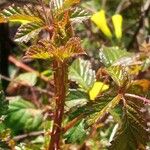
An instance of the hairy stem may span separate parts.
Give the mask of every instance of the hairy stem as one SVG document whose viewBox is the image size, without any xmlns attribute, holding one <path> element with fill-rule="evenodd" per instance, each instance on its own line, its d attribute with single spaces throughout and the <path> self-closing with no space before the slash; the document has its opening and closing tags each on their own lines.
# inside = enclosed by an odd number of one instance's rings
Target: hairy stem
<svg viewBox="0 0 150 150">
<path fill-rule="evenodd" d="M 63 118 L 64 110 L 64 106 L 65 102 L 66 92 L 68 81 L 68 67 L 66 62 L 54 61 L 54 73 L 55 91 L 56 109 L 55 111 L 53 127 L 51 136 L 51 140 L 49 146 L 49 150 L 60 150 L 60 139 L 62 131 L 62 126 L 61 126 Z"/>
</svg>

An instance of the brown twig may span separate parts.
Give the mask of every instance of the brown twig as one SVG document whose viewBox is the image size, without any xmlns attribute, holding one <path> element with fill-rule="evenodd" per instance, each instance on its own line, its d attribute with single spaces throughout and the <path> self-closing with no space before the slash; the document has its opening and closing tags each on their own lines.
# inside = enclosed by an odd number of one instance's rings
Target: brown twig
<svg viewBox="0 0 150 150">
<path fill-rule="evenodd" d="M 44 135 L 44 131 L 36 131 L 34 132 L 28 133 L 21 135 L 16 136 L 12 139 L 15 141 L 19 141 L 24 139 L 25 138 L 31 137 L 35 136 Z"/>
<path fill-rule="evenodd" d="M 107 0 L 102 0 L 102 7 L 104 10 L 107 2 Z"/>
<path fill-rule="evenodd" d="M 14 56 L 9 56 L 9 61 L 14 64 L 18 67 L 28 72 L 33 72 L 40 78 L 46 82 L 50 81 L 49 80 L 48 78 L 42 75 L 37 71 L 33 69 L 27 65 L 13 57 Z"/>
<path fill-rule="evenodd" d="M 119 13 L 125 9 L 128 8 L 131 3 L 130 4 L 129 0 L 121 0 L 117 8 L 115 13 Z"/>
<path fill-rule="evenodd" d="M 64 133 L 69 129 L 73 127 L 79 120 L 83 118 L 84 115 L 82 114 L 80 115 L 79 116 L 75 118 L 71 121 L 62 129 Z"/>
<path fill-rule="evenodd" d="M 32 99 L 33 103 L 37 106 L 38 109 L 40 107 L 40 103 L 42 102 L 38 101 L 36 93 L 36 89 L 35 91 L 34 87 L 32 87 L 30 88 L 32 95 Z"/>
<path fill-rule="evenodd" d="M 19 84 L 23 86 L 26 86 L 30 88 L 34 88 L 34 90 L 39 91 L 41 93 L 47 94 L 51 96 L 55 96 L 54 95 L 53 93 L 46 90 L 42 89 L 38 87 L 34 87 L 26 83 L 21 82 L 19 81 L 13 80 L 0 74 L 0 78 L 1 78 L 10 82 L 14 81 L 12 82 Z"/>
</svg>

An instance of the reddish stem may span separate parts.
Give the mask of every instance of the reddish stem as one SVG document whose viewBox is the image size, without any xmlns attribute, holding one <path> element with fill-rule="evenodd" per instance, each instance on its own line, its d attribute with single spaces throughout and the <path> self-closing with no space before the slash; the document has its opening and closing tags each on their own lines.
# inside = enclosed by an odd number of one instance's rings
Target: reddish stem
<svg viewBox="0 0 150 150">
<path fill-rule="evenodd" d="M 54 61 L 54 73 L 55 91 L 56 109 L 55 111 L 53 127 L 51 136 L 51 140 L 49 146 L 49 150 L 60 150 L 60 141 L 61 133 L 63 132 L 62 127 L 62 123 L 64 111 L 64 106 L 65 102 L 66 92 L 68 80 L 68 67 L 66 62 Z"/>
<path fill-rule="evenodd" d="M 77 122 L 83 118 L 85 116 L 83 114 L 79 115 L 79 116 L 75 118 L 71 121 L 62 129 L 64 133 L 74 126 Z"/>
</svg>

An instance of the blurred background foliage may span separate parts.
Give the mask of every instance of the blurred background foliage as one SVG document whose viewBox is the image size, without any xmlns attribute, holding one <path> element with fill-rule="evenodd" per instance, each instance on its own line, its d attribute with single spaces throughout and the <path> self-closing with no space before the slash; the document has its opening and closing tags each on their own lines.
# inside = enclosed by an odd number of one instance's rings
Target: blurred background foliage
<svg viewBox="0 0 150 150">
<path fill-rule="evenodd" d="M 80 4 L 81 8 L 86 10 L 88 19 L 80 21 L 80 18 L 77 23 L 73 23 L 75 34 L 81 38 L 82 42 L 82 46 L 88 55 L 81 55 L 79 59 L 75 57 L 70 60 L 69 75 L 70 76 L 69 91 L 66 99 L 65 110 L 65 115 L 63 125 L 69 128 L 63 135 L 62 145 L 62 149 L 70 150 L 79 149 L 105 150 L 110 144 L 115 136 L 122 118 L 125 125 L 127 119 L 132 124 L 132 119 L 127 116 L 122 116 L 123 112 L 122 106 L 111 106 L 115 103 L 109 103 L 116 98 L 118 86 L 122 86 L 128 82 L 128 77 L 124 75 L 124 71 L 113 68 L 109 68 L 114 63 L 121 63 L 126 64 L 134 61 L 133 55 L 143 52 L 142 60 L 135 61 L 136 67 L 131 68 L 130 72 L 131 80 L 136 80 L 128 90 L 132 93 L 145 97 L 150 98 L 150 72 L 149 68 L 150 64 L 150 46 L 148 42 L 148 37 L 150 34 L 150 4 L 149 0 L 82 0 Z M 54 92 L 53 73 L 50 60 L 46 62 L 42 60 L 24 60 L 25 48 L 38 41 L 38 37 L 26 43 L 17 44 L 12 41 L 19 24 L 18 24 L 0 25 L 0 47 L 0 51 L 9 50 L 8 63 L 2 63 L 8 60 L 1 60 L 1 78 L 2 82 L 0 85 L 0 149 L 5 150 L 9 149 L 22 150 L 37 150 L 46 149 L 50 138 L 49 135 L 52 123 L 54 106 L 53 98 Z M 90 17 L 102 10 L 104 10 L 107 24 L 112 36 L 110 39 L 102 28 L 105 26 L 99 27 Z M 119 14 L 123 17 L 122 24 L 122 37 L 117 39 L 112 18 L 115 14 Z M 124 143 L 124 145 L 120 145 L 128 138 L 128 135 L 122 137 L 120 134 L 118 145 L 114 144 L 110 149 L 115 150 L 121 150 L 118 148 L 122 146 L 122 150 L 135 150 L 134 144 L 129 149 L 130 141 Z M 0 3 L 1 10 L 12 3 L 22 6 L 28 4 L 32 5 L 32 1 L 24 0 L 2 0 Z M 150 109 L 148 105 L 144 106 L 139 101 L 139 106 L 135 106 L 136 108 L 140 106 L 144 112 L 144 116 L 149 128 L 150 124 L 149 114 Z M 102 117 L 97 126 L 92 126 L 92 135 L 90 126 L 95 120 L 95 116 L 99 115 L 99 109 L 110 113 L 102 113 Z M 145 148 L 142 144 L 145 142 L 141 140 L 140 150 L 150 149 L 150 142 Z M 130 139 L 134 143 L 131 139 L 142 133 L 136 132 L 135 135 L 129 135 Z M 125 127 L 125 133 L 130 134 L 129 125 Z M 129 99 L 129 104 L 137 103 L 135 99 Z M 3 69 L 8 69 L 8 72 L 3 73 Z M 114 82 L 108 77 L 106 78 L 107 74 L 112 78 Z M 135 128 L 141 130 L 140 125 Z M 144 140 L 147 135 L 143 135 L 142 137 Z M 104 65 L 107 69 L 103 72 Z M 33 7 L 37 4 L 33 1 Z M 73 122 L 77 118 L 75 126 Z M 6 37 L 2 36 L 4 34 L 8 34 Z M 105 48 L 102 52 L 99 49 Z M 4 91 L 1 89 L 3 84 Z M 46 35 L 40 34 L 41 37 Z M 6 41 L 2 40 L 7 37 Z M 128 58 L 123 61 L 124 57 Z M 139 65 L 139 61 L 143 63 Z M 67 124 L 71 122 L 73 124 Z"/>
</svg>

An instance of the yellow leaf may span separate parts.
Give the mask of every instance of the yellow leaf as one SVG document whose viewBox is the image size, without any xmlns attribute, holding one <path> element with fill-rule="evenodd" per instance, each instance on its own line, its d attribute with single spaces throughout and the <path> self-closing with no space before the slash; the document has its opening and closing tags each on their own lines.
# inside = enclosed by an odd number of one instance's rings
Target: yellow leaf
<svg viewBox="0 0 150 150">
<path fill-rule="evenodd" d="M 115 34 L 118 40 L 119 39 L 122 37 L 122 25 L 123 19 L 121 15 L 120 14 L 116 14 L 112 16 L 112 21 L 114 26 L 115 32 Z"/>
<path fill-rule="evenodd" d="M 0 23 L 4 23 L 7 22 L 6 18 L 4 16 L 0 15 Z"/>
<path fill-rule="evenodd" d="M 95 100 L 96 97 L 100 94 L 108 89 L 109 89 L 109 85 L 107 85 L 102 82 L 95 82 L 93 86 L 89 92 L 90 100 Z"/>
<path fill-rule="evenodd" d="M 134 66 L 130 66 L 129 69 L 129 73 L 132 75 L 138 75 L 142 67 L 138 65 L 132 65 Z"/>
<path fill-rule="evenodd" d="M 79 0 L 65 0 L 63 6 L 64 9 L 69 8 L 74 5 L 79 3 L 81 1 Z"/>
<path fill-rule="evenodd" d="M 26 24 L 32 22 L 42 22 L 42 20 L 40 18 L 33 16 L 18 14 L 16 14 L 11 16 L 7 19 L 11 22 L 19 22 L 23 24 Z"/>
<path fill-rule="evenodd" d="M 104 10 L 100 10 L 100 11 L 92 15 L 91 19 L 103 33 L 109 38 L 113 37 L 112 36 L 111 32 L 107 24 L 105 13 L 105 11 Z"/>
</svg>

